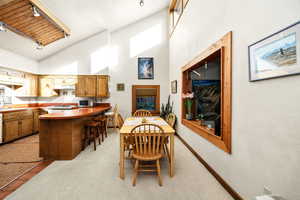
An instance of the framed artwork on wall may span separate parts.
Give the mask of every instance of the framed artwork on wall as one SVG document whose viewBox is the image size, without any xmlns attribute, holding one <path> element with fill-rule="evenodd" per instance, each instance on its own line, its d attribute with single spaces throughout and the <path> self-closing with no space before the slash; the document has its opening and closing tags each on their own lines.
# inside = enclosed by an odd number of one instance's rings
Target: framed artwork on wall
<svg viewBox="0 0 300 200">
<path fill-rule="evenodd" d="M 125 91 L 125 84 L 123 83 L 118 83 L 117 86 L 117 91 Z"/>
<path fill-rule="evenodd" d="M 300 21 L 267 37 L 253 44 L 248 47 L 249 65 L 249 81 L 256 81 L 275 78 L 293 75 L 300 74 Z"/>
<path fill-rule="evenodd" d="M 171 82 L 171 90 L 172 94 L 176 94 L 177 92 L 177 80 L 175 80 Z"/>
<path fill-rule="evenodd" d="M 138 58 L 138 78 L 139 80 L 150 79 L 154 79 L 154 61 L 153 57 L 140 57 L 142 58 Z"/>
</svg>

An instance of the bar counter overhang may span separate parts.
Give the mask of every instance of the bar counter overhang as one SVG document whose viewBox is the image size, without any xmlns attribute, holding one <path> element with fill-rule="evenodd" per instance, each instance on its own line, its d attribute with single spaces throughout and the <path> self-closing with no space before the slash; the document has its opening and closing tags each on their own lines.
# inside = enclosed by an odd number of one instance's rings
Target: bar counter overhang
<svg viewBox="0 0 300 200">
<path fill-rule="evenodd" d="M 104 105 L 91 108 L 82 108 L 70 110 L 59 113 L 54 113 L 42 115 L 39 117 L 40 121 L 39 147 L 40 157 L 51 160 L 71 160 L 75 158 L 82 150 L 82 143 L 84 135 L 85 127 L 86 122 L 90 120 L 94 117 L 112 108 L 110 105 Z"/>
</svg>

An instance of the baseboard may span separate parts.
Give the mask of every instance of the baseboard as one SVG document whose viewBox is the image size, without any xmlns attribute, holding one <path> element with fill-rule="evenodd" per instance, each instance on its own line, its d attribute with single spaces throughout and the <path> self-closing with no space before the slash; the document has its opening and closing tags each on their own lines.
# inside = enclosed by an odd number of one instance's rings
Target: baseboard
<svg viewBox="0 0 300 200">
<path fill-rule="evenodd" d="M 190 151 L 200 162 L 201 164 L 205 166 L 205 167 L 217 180 L 231 196 L 236 200 L 243 200 L 243 199 L 227 182 L 211 167 L 196 151 L 181 137 L 178 133 L 177 136 L 179 139 Z"/>
</svg>

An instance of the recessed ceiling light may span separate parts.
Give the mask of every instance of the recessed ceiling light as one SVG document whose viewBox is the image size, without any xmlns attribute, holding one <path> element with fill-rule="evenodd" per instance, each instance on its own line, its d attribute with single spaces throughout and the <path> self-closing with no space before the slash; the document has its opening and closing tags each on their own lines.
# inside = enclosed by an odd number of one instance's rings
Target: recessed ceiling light
<svg viewBox="0 0 300 200">
<path fill-rule="evenodd" d="M 41 16 L 38 10 L 35 6 L 32 6 L 33 15 L 36 17 L 37 17 Z"/>
<path fill-rule="evenodd" d="M 140 0 L 140 6 L 143 7 L 144 5 L 144 0 Z"/>
</svg>

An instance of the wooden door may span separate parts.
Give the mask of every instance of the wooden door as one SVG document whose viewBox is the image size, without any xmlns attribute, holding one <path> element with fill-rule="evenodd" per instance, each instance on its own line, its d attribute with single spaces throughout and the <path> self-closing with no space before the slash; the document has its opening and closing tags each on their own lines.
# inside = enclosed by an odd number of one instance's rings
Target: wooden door
<svg viewBox="0 0 300 200">
<path fill-rule="evenodd" d="M 28 118 L 20 120 L 20 129 L 19 136 L 21 137 L 29 135 L 33 133 L 33 118 Z"/>
<path fill-rule="evenodd" d="M 11 141 L 18 138 L 19 136 L 19 121 L 17 120 L 6 120 L 8 121 L 4 121 L 3 125 L 3 129 L 4 142 L 6 142 Z"/>
<path fill-rule="evenodd" d="M 97 97 L 100 97 L 107 98 L 109 95 L 108 85 L 109 77 L 105 75 L 106 76 L 102 75 L 101 76 L 97 76 Z"/>
<path fill-rule="evenodd" d="M 86 76 L 85 79 L 85 85 L 86 83 L 85 92 L 85 96 L 88 97 L 95 97 L 96 95 L 97 80 L 96 76 Z"/>
</svg>

